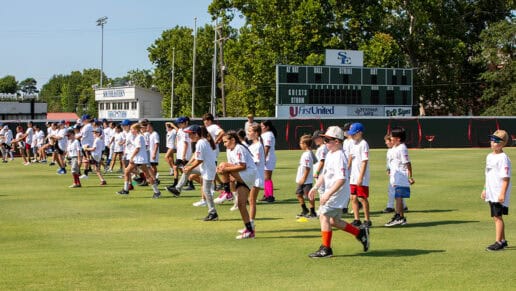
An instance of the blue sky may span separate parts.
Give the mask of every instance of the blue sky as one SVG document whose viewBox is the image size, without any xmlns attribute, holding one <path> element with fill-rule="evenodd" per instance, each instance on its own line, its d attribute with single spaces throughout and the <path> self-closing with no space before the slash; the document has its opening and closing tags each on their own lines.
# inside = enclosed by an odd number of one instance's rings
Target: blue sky
<svg viewBox="0 0 516 291">
<path fill-rule="evenodd" d="M 191 1 L 167 0 L 73 0 L 28 0 L 24 1 L 3 1 L 0 11 L 0 77 L 13 74 L 18 82 L 30 77 L 36 78 L 40 88 L 55 74 L 68 74 L 72 71 L 88 68 L 100 68 L 101 50 L 101 28 L 96 26 L 96 19 L 107 15 L 108 21 L 104 28 L 104 72 L 110 78 L 123 76 L 131 69 L 153 69 L 148 57 L 147 48 L 161 35 L 162 31 L 179 25 L 193 28 L 196 16 L 198 27 L 211 22 L 207 9 L 212 0 L 197 0 Z"/>
</svg>

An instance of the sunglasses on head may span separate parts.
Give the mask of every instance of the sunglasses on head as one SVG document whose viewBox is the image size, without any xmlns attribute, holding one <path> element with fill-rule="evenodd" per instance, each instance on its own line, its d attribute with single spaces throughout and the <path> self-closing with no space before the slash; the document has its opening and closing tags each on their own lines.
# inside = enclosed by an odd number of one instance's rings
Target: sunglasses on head
<svg viewBox="0 0 516 291">
<path fill-rule="evenodd" d="M 495 143 L 499 143 L 503 142 L 503 139 L 500 138 L 495 136 L 490 136 L 490 141 L 493 141 Z"/>
</svg>

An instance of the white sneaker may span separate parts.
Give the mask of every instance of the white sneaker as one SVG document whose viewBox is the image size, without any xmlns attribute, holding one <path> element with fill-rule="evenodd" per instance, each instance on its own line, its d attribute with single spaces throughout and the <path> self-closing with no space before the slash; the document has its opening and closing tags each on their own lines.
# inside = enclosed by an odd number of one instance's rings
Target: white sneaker
<svg viewBox="0 0 516 291">
<path fill-rule="evenodd" d="M 237 204 L 234 204 L 230 209 L 230 211 L 235 211 L 239 209 Z"/>
<path fill-rule="evenodd" d="M 244 232 L 237 236 L 236 235 L 236 239 L 253 239 L 255 236 L 255 232 L 253 231 L 248 231 L 246 228 Z"/>
<path fill-rule="evenodd" d="M 27 166 L 31 164 L 30 162 L 25 162 L 24 165 Z"/>
<path fill-rule="evenodd" d="M 217 204 L 221 204 L 225 202 L 225 201 L 229 201 L 233 200 L 233 196 L 231 192 L 228 192 L 222 191 L 218 198 L 214 199 L 214 203 Z"/>
<path fill-rule="evenodd" d="M 198 207 L 203 207 L 207 205 L 206 201 L 203 199 L 201 199 L 201 200 L 192 204 L 193 206 Z"/>
<path fill-rule="evenodd" d="M 89 178 L 88 175 L 83 175 L 85 174 L 82 175 L 78 178 L 83 179 L 88 179 Z"/>
</svg>

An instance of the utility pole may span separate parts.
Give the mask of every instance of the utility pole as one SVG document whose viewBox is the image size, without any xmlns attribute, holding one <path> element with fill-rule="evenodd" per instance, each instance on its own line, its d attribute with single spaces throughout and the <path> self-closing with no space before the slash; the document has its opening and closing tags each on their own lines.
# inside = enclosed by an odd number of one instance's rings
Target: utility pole
<svg viewBox="0 0 516 291">
<path fill-rule="evenodd" d="M 175 64 L 175 46 L 173 49 L 172 72 L 171 70 L 172 77 L 171 75 L 171 106 L 170 117 L 173 118 L 174 116 L 174 82 Z"/>
<path fill-rule="evenodd" d="M 210 113 L 214 116 L 216 116 L 216 87 L 217 65 L 217 21 L 215 21 L 214 32 L 214 42 L 213 40 L 214 48 L 214 52 L 212 62 L 212 69 L 211 92 L 210 109 Z"/>
<path fill-rule="evenodd" d="M 195 75 L 196 55 L 196 42 L 197 34 L 196 23 L 197 19 L 195 16 L 194 21 L 194 32 L 193 51 L 193 61 L 192 80 L 192 102 L 191 107 L 192 105 L 191 112 L 191 116 L 192 118 L 195 117 L 195 110 L 194 112 L 195 104 Z"/>
<path fill-rule="evenodd" d="M 222 31 L 223 25 L 221 24 L 222 25 L 216 27 L 219 37 L 218 41 L 219 47 L 219 55 L 221 84 L 221 99 L 222 103 L 223 117 L 226 117 L 227 112 L 226 111 L 225 89 L 225 84 L 224 77 L 225 73 L 224 54 L 224 43 L 228 39 L 222 36 Z"/>
</svg>

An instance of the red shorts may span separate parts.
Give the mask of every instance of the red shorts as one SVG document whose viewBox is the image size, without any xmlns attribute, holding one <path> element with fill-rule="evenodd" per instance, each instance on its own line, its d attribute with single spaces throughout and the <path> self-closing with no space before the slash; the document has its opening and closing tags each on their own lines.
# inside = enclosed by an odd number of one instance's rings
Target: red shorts
<svg viewBox="0 0 516 291">
<path fill-rule="evenodd" d="M 369 188 L 370 187 L 366 186 L 350 185 L 350 191 L 351 195 L 357 195 L 358 197 L 367 198 L 369 197 Z"/>
<path fill-rule="evenodd" d="M 31 145 L 27 143 L 25 143 L 25 148 L 26 150 L 30 150 L 31 149 Z"/>
</svg>

